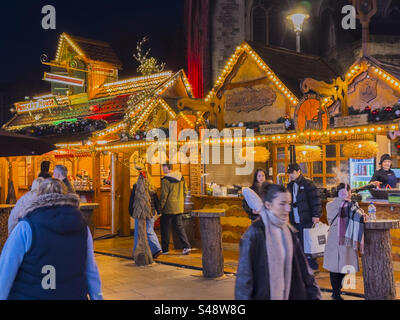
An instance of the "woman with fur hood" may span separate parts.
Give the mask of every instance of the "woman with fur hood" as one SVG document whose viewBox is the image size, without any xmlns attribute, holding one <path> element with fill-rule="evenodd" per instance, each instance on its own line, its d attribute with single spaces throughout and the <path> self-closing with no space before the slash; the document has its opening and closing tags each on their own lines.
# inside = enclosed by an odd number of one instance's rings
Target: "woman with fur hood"
<svg viewBox="0 0 400 320">
<path fill-rule="evenodd" d="M 44 178 L 40 177 L 33 181 L 30 191 L 24 194 L 17 202 L 14 207 L 11 211 L 8 221 L 8 234 L 10 235 L 13 230 L 17 224 L 19 219 L 25 217 L 27 210 L 29 210 L 31 206 L 32 201 L 37 197 L 37 193 L 39 189 L 39 185 L 44 181 Z"/>
<path fill-rule="evenodd" d="M 19 300 L 87 300 L 89 295 L 91 299 L 102 299 L 101 284 L 97 266 L 94 257 L 92 237 L 90 231 L 79 210 L 79 197 L 75 194 L 64 194 L 60 181 L 56 179 L 46 179 L 40 184 L 37 198 L 32 201 L 30 208 L 25 211 L 26 216 L 19 222 L 10 235 L 6 242 L 0 257 L 0 299 Z"/>
</svg>

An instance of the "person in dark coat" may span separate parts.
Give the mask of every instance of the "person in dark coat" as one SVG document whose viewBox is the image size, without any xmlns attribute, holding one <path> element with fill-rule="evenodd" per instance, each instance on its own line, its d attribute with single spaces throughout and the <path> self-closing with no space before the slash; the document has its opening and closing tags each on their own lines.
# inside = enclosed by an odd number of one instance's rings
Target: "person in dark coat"
<svg viewBox="0 0 400 320">
<path fill-rule="evenodd" d="M 311 180 L 307 179 L 302 175 L 300 167 L 297 163 L 288 165 L 288 173 L 291 181 L 287 187 L 292 196 L 292 209 L 290 213 L 290 223 L 299 231 L 298 234 L 301 245 L 304 246 L 303 239 L 303 230 L 307 228 L 312 228 L 314 224 L 318 223 L 322 213 L 322 205 L 318 191 L 315 185 Z M 313 270 L 317 272 L 319 268 L 316 260 L 307 255 L 309 264 Z"/>
<path fill-rule="evenodd" d="M 42 161 L 40 166 L 41 168 L 41 170 L 38 176 L 39 177 L 41 177 L 45 179 L 50 178 L 52 177 L 50 173 L 49 174 L 50 164 L 51 164 L 50 161 Z"/>
<path fill-rule="evenodd" d="M 285 187 L 273 184 L 267 184 L 263 186 L 262 201 L 255 192 L 248 188 L 244 189 L 243 193 L 247 201 L 252 208 L 260 211 L 259 217 L 252 224 L 240 240 L 240 254 L 235 286 L 235 299 L 240 300 L 321 300 L 321 293 L 313 273 L 308 264 L 297 236 L 295 234 L 296 230 L 289 225 L 289 215 L 291 203 L 291 196 Z"/>
<path fill-rule="evenodd" d="M 387 184 L 388 185 L 392 188 L 396 188 L 397 182 L 397 178 L 393 170 L 391 170 L 392 164 L 391 156 L 389 154 L 385 154 L 381 156 L 381 158 L 379 164 L 381 167 L 381 169 L 377 170 L 374 174 L 370 181 L 371 184 L 373 184 L 378 187 L 382 188 L 386 188 Z"/>
<path fill-rule="evenodd" d="M 261 188 L 263 183 L 266 182 L 266 177 L 267 175 L 264 169 L 257 169 L 254 174 L 253 181 L 253 182 L 250 188 L 255 192 L 261 197 Z M 248 215 L 251 220 L 254 220 L 258 218 L 258 212 L 250 208 L 245 199 L 243 199 L 242 204 L 244 210 Z"/>
</svg>

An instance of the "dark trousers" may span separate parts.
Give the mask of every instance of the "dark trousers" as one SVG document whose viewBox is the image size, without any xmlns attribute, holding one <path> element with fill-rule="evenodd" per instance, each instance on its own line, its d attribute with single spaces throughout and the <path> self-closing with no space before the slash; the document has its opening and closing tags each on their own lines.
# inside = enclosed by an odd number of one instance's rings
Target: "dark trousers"
<svg viewBox="0 0 400 320">
<path fill-rule="evenodd" d="M 190 244 L 187 237 L 183 224 L 182 219 L 182 214 L 163 214 L 160 218 L 161 239 L 162 251 L 167 253 L 169 250 L 170 231 L 170 226 L 171 222 L 173 227 L 184 248 L 191 248 Z"/>
<path fill-rule="evenodd" d="M 304 245 L 303 230 L 305 229 L 312 228 L 313 224 L 312 221 L 311 223 L 301 224 L 294 223 L 293 225 L 298 231 L 298 233 L 297 233 L 302 247 L 304 252 Z M 318 270 L 319 269 L 318 264 L 315 258 L 312 258 L 311 255 L 306 254 L 307 259 L 310 267 L 314 270 Z"/>
<path fill-rule="evenodd" d="M 342 286 L 342 282 L 346 274 L 330 272 L 330 280 L 332 288 L 333 294 L 332 292 L 332 297 L 335 298 L 336 298 L 340 297 L 341 293 Z"/>
</svg>

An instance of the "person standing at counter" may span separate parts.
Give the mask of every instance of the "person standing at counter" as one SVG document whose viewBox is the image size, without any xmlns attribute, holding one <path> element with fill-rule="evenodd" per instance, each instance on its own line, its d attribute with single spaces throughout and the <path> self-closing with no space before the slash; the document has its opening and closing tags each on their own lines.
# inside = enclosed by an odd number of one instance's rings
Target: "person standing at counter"
<svg viewBox="0 0 400 320">
<path fill-rule="evenodd" d="M 62 165 L 56 165 L 54 169 L 53 176 L 53 178 L 60 180 L 66 186 L 68 193 L 75 193 L 75 190 L 68 179 L 68 171 L 66 167 Z"/>
<path fill-rule="evenodd" d="M 296 163 L 288 165 L 288 173 L 291 181 L 288 185 L 288 189 L 292 195 L 293 202 L 290 214 L 290 221 L 292 224 L 299 232 L 298 234 L 302 245 L 304 248 L 303 230 L 307 228 L 312 228 L 314 224 L 318 223 L 322 213 L 322 206 L 319 194 L 317 189 L 313 182 L 302 175 L 300 166 Z M 311 268 L 316 272 L 319 270 L 318 264 L 314 258 L 307 256 Z"/>
<path fill-rule="evenodd" d="M 50 165 L 51 164 L 50 161 L 42 161 L 40 165 L 41 169 L 40 173 L 39 173 L 38 177 L 45 178 L 43 179 L 51 178 L 51 174 L 49 173 Z"/>
<path fill-rule="evenodd" d="M 385 154 L 381 156 L 381 158 L 379 164 L 382 168 L 376 171 L 371 179 L 370 183 L 375 185 L 376 187 L 385 188 L 389 185 L 392 188 L 396 188 L 397 180 L 397 178 L 393 170 L 391 170 L 392 164 L 391 156 L 389 154 Z"/>
<path fill-rule="evenodd" d="M 266 182 L 266 172 L 262 169 L 257 169 L 254 174 L 253 181 L 253 182 L 250 188 L 251 189 L 260 197 L 261 197 L 261 192 L 263 183 Z M 258 216 L 259 212 L 250 208 L 245 199 L 243 199 L 242 204 L 243 208 L 246 212 L 251 220 L 255 220 Z"/>
</svg>

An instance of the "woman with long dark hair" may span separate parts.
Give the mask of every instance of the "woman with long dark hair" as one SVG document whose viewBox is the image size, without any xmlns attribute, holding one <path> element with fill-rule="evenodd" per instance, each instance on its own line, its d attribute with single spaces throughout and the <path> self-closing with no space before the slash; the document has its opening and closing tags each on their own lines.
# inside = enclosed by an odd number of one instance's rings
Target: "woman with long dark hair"
<svg viewBox="0 0 400 320">
<path fill-rule="evenodd" d="M 308 264 L 297 236 L 295 234 L 296 230 L 289 224 L 289 213 L 291 209 L 291 195 L 284 186 L 273 184 L 263 184 L 262 199 L 250 188 L 244 188 L 243 193 L 250 207 L 259 211 L 259 218 L 255 220 L 243 236 L 240 242 L 240 254 L 235 287 L 235 298 L 241 300 L 321 300 L 321 294 L 313 273 Z"/>
<path fill-rule="evenodd" d="M 253 178 L 253 182 L 250 188 L 261 197 L 262 186 L 266 181 L 266 179 L 267 175 L 265 170 L 261 169 L 257 169 L 254 174 Z M 245 199 L 243 199 L 242 204 L 243 208 L 246 212 L 251 220 L 255 220 L 258 216 L 259 212 L 250 208 Z"/>
</svg>

